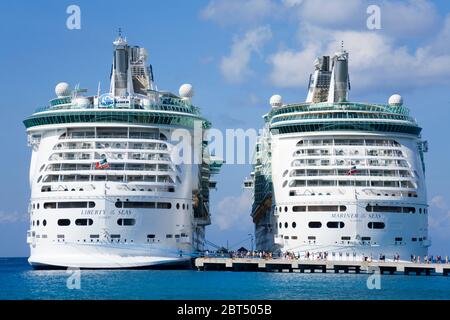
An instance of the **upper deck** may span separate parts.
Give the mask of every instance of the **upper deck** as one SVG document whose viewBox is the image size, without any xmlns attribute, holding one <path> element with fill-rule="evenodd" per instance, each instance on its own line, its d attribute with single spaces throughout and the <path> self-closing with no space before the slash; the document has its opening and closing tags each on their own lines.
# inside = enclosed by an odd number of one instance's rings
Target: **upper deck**
<svg viewBox="0 0 450 320">
<path fill-rule="evenodd" d="M 27 129 L 33 127 L 45 125 L 75 123 L 115 123 L 167 125 L 186 127 L 193 127 L 195 121 L 200 121 L 203 128 L 210 128 L 210 123 L 201 116 L 199 109 L 186 100 L 167 92 L 161 92 L 153 91 L 147 96 L 114 97 L 108 94 L 100 96 L 88 97 L 61 97 L 51 100 L 48 106 L 37 109 L 35 113 L 23 121 Z"/>
<path fill-rule="evenodd" d="M 265 121 L 270 124 L 271 133 L 275 134 L 297 132 L 326 131 L 339 131 L 343 130 L 348 131 L 389 132 L 395 132 L 408 134 L 419 135 L 421 130 L 415 119 L 410 116 L 409 109 L 401 105 L 388 105 L 350 102 L 325 102 L 315 103 L 305 102 L 307 103 L 290 104 L 274 107 L 269 113 L 264 116 Z"/>
</svg>

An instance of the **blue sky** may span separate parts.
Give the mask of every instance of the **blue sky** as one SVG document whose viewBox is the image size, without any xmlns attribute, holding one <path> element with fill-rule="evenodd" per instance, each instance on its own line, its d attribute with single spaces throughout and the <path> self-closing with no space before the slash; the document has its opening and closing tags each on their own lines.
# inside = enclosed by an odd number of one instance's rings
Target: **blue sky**
<svg viewBox="0 0 450 320">
<path fill-rule="evenodd" d="M 281 94 L 285 102 L 304 101 L 307 81 L 315 55 L 333 54 L 343 39 L 350 54 L 351 101 L 385 102 L 391 94 L 398 92 L 424 129 L 423 136 L 430 143 L 430 151 L 426 155 L 428 193 L 430 206 L 430 233 L 433 243 L 431 253 L 449 253 L 450 227 L 450 151 L 449 147 L 450 91 L 450 2 L 446 1 L 286 0 L 138 1 L 74 1 L 0 1 L 0 24 L 2 35 L 0 85 L 2 96 L 0 103 L 1 171 L 3 180 L 0 186 L 0 256 L 26 256 L 27 205 L 29 196 L 28 169 L 30 153 L 22 120 L 53 97 L 54 85 L 62 80 L 88 88 L 94 93 L 100 80 L 107 89 L 111 59 L 112 41 L 121 26 L 130 43 L 148 48 L 158 88 L 176 91 L 183 82 L 194 84 L 196 94 L 194 101 L 217 128 L 259 128 L 262 124 L 261 116 L 269 109 L 268 100 L 273 93 Z M 250 197 L 240 186 L 250 170 L 249 165 L 225 165 L 218 178 L 218 190 L 212 193 L 213 225 L 207 229 L 208 240 L 220 244 L 236 244 L 246 239 L 253 229 L 249 215 Z M 66 9 L 71 3 L 81 7 L 81 30 L 67 30 L 66 25 Z M 381 30 L 369 30 L 366 26 L 368 4 L 377 4 L 381 10 Z"/>
</svg>

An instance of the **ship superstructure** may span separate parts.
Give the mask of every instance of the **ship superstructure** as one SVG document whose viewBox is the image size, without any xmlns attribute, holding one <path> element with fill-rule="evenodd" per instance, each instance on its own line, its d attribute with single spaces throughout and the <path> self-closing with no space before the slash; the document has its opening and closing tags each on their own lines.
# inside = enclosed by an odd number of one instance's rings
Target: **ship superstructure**
<svg viewBox="0 0 450 320">
<path fill-rule="evenodd" d="M 357 103 L 348 100 L 350 85 L 348 69 L 349 54 L 342 49 L 332 57 L 324 56 L 316 59 L 314 72 L 310 78 L 306 103 L 283 104 L 281 95 L 274 95 L 270 100 L 271 109 L 264 117 L 264 130 L 257 143 L 252 179 L 245 184 L 254 190 L 254 201 L 251 215 L 255 226 L 256 245 L 258 250 L 290 252 L 303 257 L 312 255 L 336 259 L 392 258 L 398 256 L 407 261 L 411 255 L 425 255 L 430 244 L 428 237 L 428 208 L 425 181 L 424 153 L 428 147 L 421 137 L 421 129 L 403 103 L 402 97 L 397 94 L 390 97 L 388 104 Z"/>
<path fill-rule="evenodd" d="M 210 224 L 209 188 L 216 183 L 210 179 L 212 174 L 218 173 L 222 162 L 209 154 L 206 136 L 210 123 L 201 116 L 199 109 L 192 104 L 193 89 L 190 84 L 181 85 L 179 95 L 155 89 L 152 67 L 147 64 L 148 54 L 145 48 L 129 46 L 125 38 L 120 35 L 115 41 L 109 93 L 84 96 L 86 91 L 77 86 L 71 91 L 67 83 L 61 82 L 55 87 L 56 98 L 51 100 L 49 105 L 38 110 L 24 121 L 32 151 L 30 170 L 31 199 L 29 207 L 30 223 L 27 239 L 31 251 L 29 262 L 36 267 L 126 268 L 184 264 L 203 249 L 206 225 Z M 180 161 L 180 155 L 187 150 L 193 150 L 194 155 L 187 161 Z M 182 142 L 180 131 L 188 134 Z"/>
</svg>

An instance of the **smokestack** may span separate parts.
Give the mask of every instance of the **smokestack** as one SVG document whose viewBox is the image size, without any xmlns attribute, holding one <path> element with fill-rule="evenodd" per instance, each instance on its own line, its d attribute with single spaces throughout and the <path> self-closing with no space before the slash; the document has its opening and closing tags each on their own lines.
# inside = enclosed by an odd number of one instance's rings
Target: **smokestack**
<svg viewBox="0 0 450 320">
<path fill-rule="evenodd" d="M 334 87 L 335 92 L 334 101 L 337 102 L 342 102 L 347 101 L 348 74 L 348 54 L 345 53 L 336 57 L 334 74 L 335 88 Z"/>
</svg>

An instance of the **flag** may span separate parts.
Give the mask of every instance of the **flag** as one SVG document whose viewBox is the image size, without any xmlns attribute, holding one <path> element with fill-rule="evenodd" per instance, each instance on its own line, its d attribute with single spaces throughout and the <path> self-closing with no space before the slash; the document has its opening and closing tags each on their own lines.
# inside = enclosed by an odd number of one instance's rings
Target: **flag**
<svg viewBox="0 0 450 320">
<path fill-rule="evenodd" d="M 356 166 L 352 166 L 348 172 L 347 171 L 347 175 L 352 175 L 358 173 L 358 169 L 357 171 Z"/>
<path fill-rule="evenodd" d="M 106 159 L 106 158 L 102 159 L 100 161 L 96 162 L 95 167 L 97 169 L 108 169 L 109 167 L 109 165 Z"/>
</svg>

